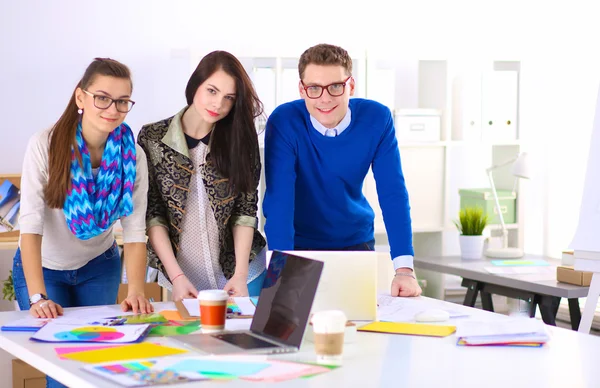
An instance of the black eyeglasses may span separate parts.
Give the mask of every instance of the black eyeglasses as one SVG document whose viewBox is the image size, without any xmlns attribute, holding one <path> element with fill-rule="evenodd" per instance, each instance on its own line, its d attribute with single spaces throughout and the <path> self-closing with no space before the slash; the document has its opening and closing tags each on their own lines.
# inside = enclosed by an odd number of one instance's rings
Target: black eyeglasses
<svg viewBox="0 0 600 388">
<path fill-rule="evenodd" d="M 128 113 L 132 108 L 135 102 L 131 100 L 121 99 L 113 99 L 104 95 L 97 95 L 90 92 L 86 90 L 82 90 L 87 94 L 93 97 L 94 105 L 96 108 L 104 110 L 108 109 L 114 102 L 115 104 L 116 110 L 121 113 Z"/>
<path fill-rule="evenodd" d="M 353 76 L 349 76 L 345 81 L 341 82 L 333 83 L 325 86 L 315 85 L 306 86 L 302 80 L 301 83 L 305 91 L 307 96 L 312 99 L 316 99 L 321 97 L 325 88 L 331 97 L 337 97 L 343 95 L 345 91 L 345 87 L 347 83 Z"/>
</svg>

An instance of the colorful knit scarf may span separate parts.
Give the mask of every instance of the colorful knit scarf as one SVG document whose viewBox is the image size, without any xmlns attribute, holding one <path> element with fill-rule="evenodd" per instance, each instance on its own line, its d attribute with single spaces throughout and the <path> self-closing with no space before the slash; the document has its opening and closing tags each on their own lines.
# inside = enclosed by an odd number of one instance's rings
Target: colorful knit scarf
<svg viewBox="0 0 600 388">
<path fill-rule="evenodd" d="M 136 151 L 133 133 L 127 124 L 123 123 L 110 133 L 107 140 L 98 172 L 95 178 L 92 172 L 92 167 L 89 152 L 83 139 L 81 124 L 78 124 L 76 135 L 77 146 L 82 160 L 82 165 L 77 159 L 74 148 L 72 149 L 71 172 L 71 187 L 67 194 L 63 210 L 68 227 L 75 236 L 82 240 L 87 240 L 99 235 L 111 227 L 116 220 L 132 213 L 133 209 L 132 193 L 136 177 Z"/>
</svg>

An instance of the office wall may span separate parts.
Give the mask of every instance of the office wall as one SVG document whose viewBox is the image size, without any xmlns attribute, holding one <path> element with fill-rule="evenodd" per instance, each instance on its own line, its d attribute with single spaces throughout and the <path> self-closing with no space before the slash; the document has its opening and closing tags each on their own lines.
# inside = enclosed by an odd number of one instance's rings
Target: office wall
<svg viewBox="0 0 600 388">
<path fill-rule="evenodd" d="M 519 183 L 530 187 L 526 203 L 525 250 L 560 257 L 560 252 L 568 248 L 577 226 L 593 121 L 600 78 L 600 58 L 590 54 L 587 49 L 582 48 L 579 52 L 553 57 L 537 57 L 525 62 L 522 71 L 522 110 L 521 125 L 524 135 L 523 141 L 532 157 L 533 167 L 532 179 Z"/>
<path fill-rule="evenodd" d="M 579 209 L 577 192 L 581 192 L 587 147 L 581 146 L 590 132 L 598 73 L 593 51 L 600 28 L 590 7 L 583 1 L 571 1 L 569 10 L 539 1 L 410 1 L 328 1 L 306 0 L 289 6 L 273 0 L 215 2 L 190 0 L 178 1 L 147 0 L 85 2 L 73 0 L 52 1 L 32 0 L 12 1 L 0 0 L 0 173 L 20 172 L 26 141 L 33 133 L 51 125 L 63 110 L 76 82 L 91 59 L 96 56 L 115 57 L 131 67 L 134 79 L 134 100 L 138 103 L 126 119 L 136 133 L 143 124 L 172 115 L 184 104 L 183 89 L 191 71 L 190 56 L 215 49 L 226 49 L 237 55 L 272 55 L 297 56 L 308 46 L 322 42 L 332 42 L 356 50 L 376 49 L 387 50 L 400 56 L 434 59 L 471 58 L 475 60 L 490 58 L 516 59 L 522 61 L 521 127 L 524 139 L 531 147 L 538 172 L 537 177 L 526 183 L 529 187 L 525 244 L 527 252 L 555 253 L 569 242 Z"/>
<path fill-rule="evenodd" d="M 177 112 L 185 104 L 184 89 L 191 71 L 190 54 L 194 50 L 207 52 L 219 48 L 246 52 L 260 51 L 262 46 L 280 45 L 289 49 L 282 41 L 283 35 L 272 33 L 278 28 L 287 24 L 286 20 L 270 20 L 265 16 L 265 11 L 240 1 L 235 15 L 227 16 L 223 8 L 203 1 L 168 2 L 164 1 L 124 1 L 85 2 L 66 0 L 57 2 L 27 1 L 19 2 L 2 1 L 0 5 L 0 70 L 0 83 L 3 91 L 0 95 L 0 136 L 0 173 L 17 172 L 21 170 L 22 156 L 27 140 L 33 133 L 51 125 L 63 111 L 76 83 L 91 60 L 98 56 L 112 57 L 128 65 L 133 73 L 135 107 L 126 119 L 136 133 L 143 124 L 166 117 Z M 252 9 L 256 10 L 249 19 L 246 15 Z M 305 44 L 305 38 L 298 42 Z M 228 6 L 237 2 L 228 2 Z"/>
</svg>

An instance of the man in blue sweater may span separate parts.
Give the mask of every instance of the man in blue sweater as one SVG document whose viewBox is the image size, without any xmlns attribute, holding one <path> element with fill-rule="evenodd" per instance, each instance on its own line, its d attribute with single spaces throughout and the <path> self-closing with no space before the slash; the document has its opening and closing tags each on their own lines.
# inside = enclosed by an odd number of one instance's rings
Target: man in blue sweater
<svg viewBox="0 0 600 388">
<path fill-rule="evenodd" d="M 374 250 L 374 212 L 362 192 L 363 182 L 371 166 L 373 170 L 380 204 L 383 213 L 396 275 L 391 286 L 391 296 L 418 296 L 422 292 L 413 273 L 413 257 L 412 234 L 409 201 L 401 166 L 393 119 L 390 110 L 382 104 L 366 99 L 350 99 L 354 92 L 355 82 L 352 76 L 352 61 L 346 50 L 336 46 L 321 44 L 304 51 L 299 62 L 299 90 L 302 100 L 281 104 L 270 116 L 266 126 L 265 151 L 266 193 L 263 206 L 266 222 L 265 228 L 269 249 L 288 250 Z"/>
</svg>

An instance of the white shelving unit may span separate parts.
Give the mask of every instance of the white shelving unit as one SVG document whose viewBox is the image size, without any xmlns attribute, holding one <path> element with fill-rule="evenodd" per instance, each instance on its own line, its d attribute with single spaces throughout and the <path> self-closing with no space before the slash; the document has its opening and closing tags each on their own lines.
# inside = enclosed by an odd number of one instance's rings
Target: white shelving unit
<svg viewBox="0 0 600 388">
<path fill-rule="evenodd" d="M 489 166 L 511 159 L 522 150 L 519 134 L 518 107 L 518 80 L 520 68 L 520 61 L 490 61 L 476 64 L 447 60 L 425 60 L 383 57 L 373 53 L 367 53 L 367 98 L 383 101 L 393 110 L 406 109 L 436 109 L 440 111 L 440 140 L 428 143 L 399 142 L 402 164 L 411 203 L 415 254 L 424 256 L 459 255 L 458 232 L 452 221 L 457 218 L 460 206 L 459 189 L 490 187 L 485 170 Z M 521 205 L 524 195 L 507 167 L 493 173 L 497 189 L 515 189 L 517 193 L 517 223 L 507 225 L 510 246 L 523 247 L 524 216 Z M 460 286 L 460 278 L 419 270 L 419 277 L 427 279 L 426 295 L 441 299 L 460 301 L 466 290 Z M 388 242 L 379 207 L 373 177 L 369 174 L 365 183 L 365 194 L 376 212 L 376 244 L 379 250 L 386 250 Z M 500 225 L 489 225 L 484 232 L 488 235 L 498 235 Z M 394 80 L 382 83 L 383 75 Z M 369 83 L 371 78 L 380 84 Z"/>
</svg>

